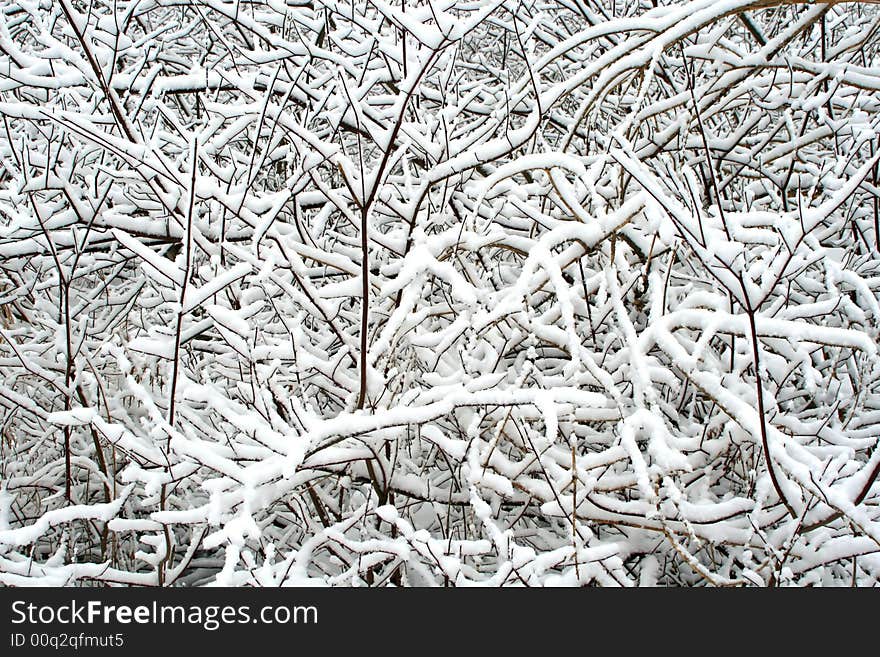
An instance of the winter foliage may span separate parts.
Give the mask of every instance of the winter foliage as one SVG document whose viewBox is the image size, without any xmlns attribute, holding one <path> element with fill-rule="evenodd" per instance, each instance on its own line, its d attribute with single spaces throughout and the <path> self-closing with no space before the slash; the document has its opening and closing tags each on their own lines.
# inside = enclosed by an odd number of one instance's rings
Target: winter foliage
<svg viewBox="0 0 880 657">
<path fill-rule="evenodd" d="M 875 585 L 880 575 L 880 229 L 880 7 L 869 2 L 823 4 L 790 0 L 84 0 L 0 0 L 0 585 L 673 586 Z"/>
</svg>

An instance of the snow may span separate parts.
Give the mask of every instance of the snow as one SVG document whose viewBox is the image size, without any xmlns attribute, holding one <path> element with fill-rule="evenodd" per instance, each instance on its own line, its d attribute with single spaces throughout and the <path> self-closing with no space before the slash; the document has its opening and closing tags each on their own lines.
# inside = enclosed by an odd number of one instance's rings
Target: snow
<svg viewBox="0 0 880 657">
<path fill-rule="evenodd" d="M 52 413 L 47 416 L 47 421 L 57 425 L 68 426 L 74 426 L 88 424 L 95 418 L 96 412 L 94 408 L 78 408 L 65 411 L 61 411 Z"/>
<path fill-rule="evenodd" d="M 116 516 L 134 486 L 130 485 L 120 491 L 119 496 L 113 501 L 108 503 L 71 505 L 66 507 L 47 511 L 33 523 L 18 527 L 0 530 L 0 545 L 24 546 L 32 543 L 52 527 L 77 520 L 99 520 L 108 521 Z"/>
<path fill-rule="evenodd" d="M 32 3 L 0 25 L 0 170 L 0 585 L 331 586 L 740 586 L 875 585 L 880 568 L 880 448 L 880 255 L 878 243 L 880 43 L 872 37 L 880 9 L 871 5 L 757 6 L 749 0 L 524 5 L 493 0 L 347 4 L 329 0 L 301 3 L 153 3 L 95 0 L 83 14 L 68 1 Z M 96 537 L 108 534 L 127 559 L 108 559 Z"/>
</svg>

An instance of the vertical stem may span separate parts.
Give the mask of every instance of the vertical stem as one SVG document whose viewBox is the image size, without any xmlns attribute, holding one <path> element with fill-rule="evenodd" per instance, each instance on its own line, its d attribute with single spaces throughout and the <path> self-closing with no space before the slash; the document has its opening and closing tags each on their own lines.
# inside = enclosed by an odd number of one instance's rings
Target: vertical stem
<svg viewBox="0 0 880 657">
<path fill-rule="evenodd" d="M 167 421 L 170 429 L 166 443 L 166 460 L 170 452 L 171 436 L 176 420 L 176 392 L 179 375 L 181 337 L 184 314 L 184 306 L 191 266 L 192 248 L 192 233 L 198 164 L 198 139 L 193 136 L 190 191 L 184 240 L 184 263 L 183 280 L 181 285 L 174 340 L 174 352 L 169 395 L 168 414 Z M 165 573 L 173 558 L 171 534 L 167 524 L 163 524 L 166 552 L 165 558 L 158 565 L 158 582 L 160 587 L 165 585 Z M 160 493 L 160 510 L 165 511 L 167 504 L 167 484 L 163 484 Z M 170 460 L 168 466 L 170 471 Z"/>
<path fill-rule="evenodd" d="M 70 282 L 65 280 L 62 289 L 61 303 L 63 308 L 65 327 L 65 388 L 64 409 L 68 412 L 71 408 L 71 395 L 70 391 L 72 376 L 73 363 L 70 306 L 69 302 Z M 64 433 L 65 461 L 65 498 L 68 503 L 72 502 L 71 489 L 72 470 L 71 459 L 71 431 L 69 426 L 65 424 Z"/>
<path fill-rule="evenodd" d="M 362 260 L 361 264 L 362 296 L 360 338 L 360 382 L 357 409 L 362 409 L 366 400 L 367 378 L 367 356 L 368 338 L 367 333 L 369 314 L 369 257 L 368 248 L 369 244 L 368 229 L 369 210 L 380 188 L 384 172 L 390 160 L 398 134 L 403 124 L 407 106 L 419 82 L 430 67 L 441 50 L 434 49 L 405 94 L 405 98 L 400 107 L 400 111 L 392 128 L 383 155 L 375 171 L 372 186 L 359 204 L 361 215 L 361 242 Z"/>
<path fill-rule="evenodd" d="M 875 248 L 880 253 L 880 198 L 875 194 L 873 198 L 873 213 L 875 236 Z M 875 188 L 880 182 L 880 161 L 874 163 L 873 181 Z M 871 157 L 875 155 L 875 149 L 880 149 L 880 137 L 878 137 L 876 144 L 872 149 Z"/>
<path fill-rule="evenodd" d="M 683 49 L 683 45 L 679 44 L 681 51 L 684 64 L 684 69 L 687 75 L 687 82 L 701 139 L 703 145 L 707 167 L 709 173 L 707 182 L 711 185 L 717 205 L 722 228 L 728 240 L 732 239 L 727 224 L 720 191 L 718 184 L 705 130 L 702 120 L 698 102 L 697 101 L 694 88 L 694 77 Z M 705 242 L 705 237 L 702 231 L 702 224 L 700 224 L 701 234 Z"/>
<path fill-rule="evenodd" d="M 576 468 L 576 440 L 573 429 L 570 441 L 571 458 L 572 492 L 571 524 L 572 528 L 572 546 L 574 550 L 575 574 L 580 585 L 580 577 L 579 562 L 577 548 L 577 528 L 576 524 L 577 518 L 577 482 L 578 478 Z"/>
<path fill-rule="evenodd" d="M 822 63 L 827 61 L 826 49 L 827 47 L 827 39 L 826 16 L 824 13 L 821 18 L 820 28 L 821 34 L 821 50 L 820 54 Z M 826 110 L 830 119 L 834 119 L 833 109 L 830 97 L 826 101 Z M 822 81 L 823 92 L 827 94 L 828 90 L 828 82 L 827 78 Z"/>
<path fill-rule="evenodd" d="M 35 200 L 33 194 L 29 194 L 29 201 L 51 254 L 58 275 L 59 309 L 58 323 L 65 322 L 65 391 L 64 408 L 66 412 L 71 409 L 70 388 L 72 353 L 72 343 L 70 321 L 69 292 L 70 288 L 69 276 L 65 276 L 59 256 L 51 236 L 41 215 L 39 205 Z M 72 469 L 70 447 L 70 427 L 65 424 L 64 433 L 65 471 L 65 496 L 67 503 L 71 502 L 71 487 Z"/>
<path fill-rule="evenodd" d="M 193 138 L 192 165 L 190 192 L 187 216 L 186 230 L 184 238 L 184 263 L 183 280 L 181 286 L 176 324 L 172 376 L 170 384 L 168 415 L 168 423 L 173 430 L 176 414 L 176 391 L 179 374 L 180 350 L 182 327 L 184 317 L 183 306 L 187 290 L 191 264 L 192 229 L 195 195 L 195 190 L 197 170 L 198 144 L 197 139 Z M 169 434 L 166 447 L 170 448 L 171 435 Z"/>
<path fill-rule="evenodd" d="M 365 403 L 367 384 L 367 377 L 368 337 L 367 333 L 369 314 L 369 267 L 368 238 L 368 206 L 364 205 L 361 209 L 361 246 L 362 256 L 361 268 L 362 292 L 360 338 L 360 382 L 357 409 L 362 409 Z"/>
<path fill-rule="evenodd" d="M 770 453 L 765 414 L 762 379 L 760 368 L 759 346 L 756 328 L 755 312 L 752 308 L 748 308 L 747 313 L 750 328 L 756 381 L 757 409 L 759 419 L 761 440 L 765 459 L 772 484 L 777 494 L 791 516 L 797 517 L 782 490 L 778 480 Z"/>
</svg>

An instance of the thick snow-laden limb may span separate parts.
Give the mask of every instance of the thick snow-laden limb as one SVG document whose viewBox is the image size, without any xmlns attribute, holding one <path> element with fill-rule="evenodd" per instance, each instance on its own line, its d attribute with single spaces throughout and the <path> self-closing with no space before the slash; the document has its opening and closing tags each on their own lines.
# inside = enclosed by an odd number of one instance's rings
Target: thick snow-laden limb
<svg viewBox="0 0 880 657">
<path fill-rule="evenodd" d="M 0 530 L 0 544 L 14 546 L 25 546 L 33 543 L 52 527 L 77 520 L 101 520 L 106 521 L 115 517 L 134 486 L 128 486 L 120 491 L 118 497 L 111 503 L 88 505 L 74 505 L 47 511 L 32 524 L 12 529 L 6 529 Z"/>
<path fill-rule="evenodd" d="M 875 585 L 880 574 L 880 358 L 880 60 L 876 2 L 723 1 L 477 2 L 229 2 L 0 0 L 0 584 L 9 585 L 635 586 Z"/>
</svg>

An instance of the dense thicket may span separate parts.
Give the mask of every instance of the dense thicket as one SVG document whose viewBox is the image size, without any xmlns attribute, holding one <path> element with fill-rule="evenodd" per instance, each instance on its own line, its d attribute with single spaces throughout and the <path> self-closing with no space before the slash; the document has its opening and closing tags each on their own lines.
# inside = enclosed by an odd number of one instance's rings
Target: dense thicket
<svg viewBox="0 0 880 657">
<path fill-rule="evenodd" d="M 624 0 L 442 0 L 389 4 L 381 0 L 1 0 L 0 25 L 0 584 L 278 585 L 320 582 L 338 585 L 874 585 L 880 572 L 880 357 L 879 13 L 873 4 L 740 0 L 647 3 Z"/>
</svg>

